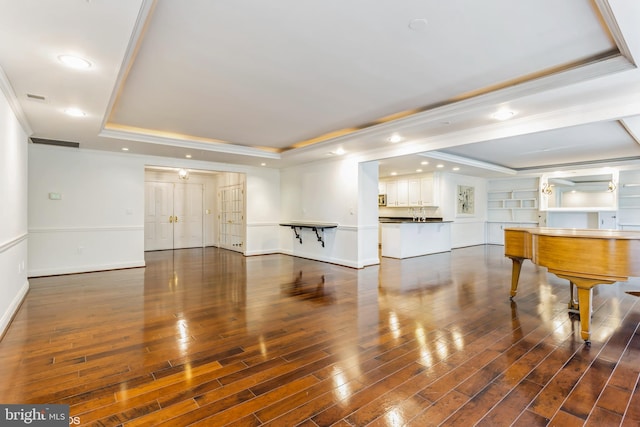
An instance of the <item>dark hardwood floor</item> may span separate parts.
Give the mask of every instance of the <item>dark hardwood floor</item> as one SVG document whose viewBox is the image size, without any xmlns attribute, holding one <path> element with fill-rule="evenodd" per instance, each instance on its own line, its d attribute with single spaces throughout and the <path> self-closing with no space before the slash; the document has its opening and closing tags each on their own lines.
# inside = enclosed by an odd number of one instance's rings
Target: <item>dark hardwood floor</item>
<svg viewBox="0 0 640 427">
<path fill-rule="evenodd" d="M 384 258 L 381 265 L 359 270 L 282 255 L 248 257 L 213 248 L 147 253 L 147 268 L 30 279 L 31 290 L 0 344 L 0 403 L 64 403 L 83 425 L 128 426 L 232 425 L 237 426 L 430 426 L 640 425 L 640 299 L 625 292 L 640 289 L 640 279 L 595 288 L 591 347 L 585 346 L 579 336 L 579 321 L 567 314 L 568 284 L 527 261 L 523 267 L 518 295 L 513 303 L 509 299 L 511 261 L 503 256 L 503 246 L 478 246 L 403 261 Z"/>
</svg>

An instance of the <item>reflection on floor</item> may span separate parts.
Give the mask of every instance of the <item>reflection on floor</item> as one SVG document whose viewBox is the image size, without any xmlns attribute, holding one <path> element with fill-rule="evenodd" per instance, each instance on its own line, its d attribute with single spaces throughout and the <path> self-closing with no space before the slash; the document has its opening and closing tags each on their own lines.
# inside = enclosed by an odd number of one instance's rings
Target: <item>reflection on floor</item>
<svg viewBox="0 0 640 427">
<path fill-rule="evenodd" d="M 383 258 L 381 265 L 359 270 L 282 255 L 248 257 L 214 248 L 146 253 L 147 268 L 30 279 L 31 290 L 0 344 L 0 403 L 61 403 L 70 405 L 70 413 L 86 425 L 204 425 L 342 426 L 510 425 L 640 425 L 640 331 L 640 298 L 631 295 L 640 291 L 640 280 L 595 287 L 591 348 L 584 346 L 579 334 L 579 321 L 567 314 L 568 285 L 527 261 L 522 270 L 518 297 L 509 301 L 511 265 L 500 246 L 476 246 L 445 253 L 402 260 Z"/>
</svg>

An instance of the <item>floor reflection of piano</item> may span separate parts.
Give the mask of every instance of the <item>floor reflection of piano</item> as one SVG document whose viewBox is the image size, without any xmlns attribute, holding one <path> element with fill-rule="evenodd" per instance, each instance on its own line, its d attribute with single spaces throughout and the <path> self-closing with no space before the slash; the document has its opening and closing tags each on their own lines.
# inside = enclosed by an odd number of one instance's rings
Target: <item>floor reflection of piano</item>
<svg viewBox="0 0 640 427">
<path fill-rule="evenodd" d="M 568 280 L 577 288 L 578 296 L 577 306 L 580 316 L 582 339 L 589 343 L 590 335 L 592 288 L 600 284 L 610 284 L 620 281 L 626 281 L 631 276 L 640 276 L 640 232 L 615 230 L 542 228 L 506 228 L 505 233 L 505 255 L 513 260 L 512 274 L 511 299 L 516 295 L 520 270 L 524 259 L 529 259 L 535 264 L 546 267 L 550 273 Z M 569 308 L 576 304 L 572 298 Z"/>
</svg>

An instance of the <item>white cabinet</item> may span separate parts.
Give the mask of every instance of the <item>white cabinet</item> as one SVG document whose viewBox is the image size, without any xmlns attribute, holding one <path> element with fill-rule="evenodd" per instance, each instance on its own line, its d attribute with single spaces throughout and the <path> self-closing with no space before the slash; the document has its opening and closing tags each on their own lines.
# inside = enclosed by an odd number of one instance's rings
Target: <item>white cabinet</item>
<svg viewBox="0 0 640 427">
<path fill-rule="evenodd" d="M 494 222 L 488 222 L 486 230 L 486 239 L 488 244 L 504 245 L 504 228 L 525 227 L 535 227 L 538 225 L 536 223 L 532 223 Z"/>
<path fill-rule="evenodd" d="M 403 207 L 409 206 L 409 193 L 408 180 L 397 180 L 397 202 L 396 206 Z"/>
<path fill-rule="evenodd" d="M 495 244 L 504 245 L 504 229 L 505 223 L 500 223 L 489 222 L 487 225 L 487 244 Z"/>
<path fill-rule="evenodd" d="M 434 181 L 433 177 L 425 177 L 420 180 L 420 206 L 432 206 L 436 205 L 435 200 Z"/>
<path fill-rule="evenodd" d="M 387 207 L 410 207 L 433 206 L 438 206 L 435 199 L 434 180 L 433 176 L 423 177 L 418 176 L 407 179 L 403 179 L 384 181 L 379 182 L 379 194 L 387 194 Z"/>
<path fill-rule="evenodd" d="M 408 180 L 400 180 L 396 181 L 386 181 L 387 202 L 386 207 L 405 207 L 409 205 L 408 201 L 409 197 L 408 190 Z"/>
<path fill-rule="evenodd" d="M 421 206 L 421 181 L 418 179 L 409 179 L 408 182 L 408 206 Z"/>
<path fill-rule="evenodd" d="M 392 207 L 397 206 L 398 198 L 398 188 L 397 181 L 388 181 L 386 183 L 387 205 L 387 206 Z"/>
</svg>

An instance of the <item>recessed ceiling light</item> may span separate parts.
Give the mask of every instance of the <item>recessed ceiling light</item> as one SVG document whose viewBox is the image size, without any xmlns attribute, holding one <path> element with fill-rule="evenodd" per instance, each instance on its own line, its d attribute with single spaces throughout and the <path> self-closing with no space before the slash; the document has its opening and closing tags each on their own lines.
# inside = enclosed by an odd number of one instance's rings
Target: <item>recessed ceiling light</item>
<svg viewBox="0 0 640 427">
<path fill-rule="evenodd" d="M 83 58 L 77 56 L 71 55 L 58 55 L 58 60 L 65 65 L 72 68 L 79 69 L 87 69 L 91 67 L 91 63 L 87 60 Z"/>
<path fill-rule="evenodd" d="M 64 110 L 65 114 L 66 114 L 73 117 L 82 117 L 86 116 L 86 113 L 83 111 L 77 108 L 68 108 Z"/>
<path fill-rule="evenodd" d="M 402 137 L 401 136 L 397 134 L 394 134 L 387 138 L 387 140 L 392 143 L 397 143 L 401 141 L 402 139 Z"/>
<path fill-rule="evenodd" d="M 126 147 L 122 147 L 121 150 L 127 152 L 125 151 L 129 151 L 129 148 Z"/>
<path fill-rule="evenodd" d="M 459 171 L 460 169 L 460 167 L 453 167 L 452 170 L 455 171 Z"/>
<path fill-rule="evenodd" d="M 423 18 L 415 18 L 417 19 L 412 19 L 409 23 L 409 28 L 415 31 L 422 31 L 426 30 L 427 26 L 427 19 Z"/>
<path fill-rule="evenodd" d="M 421 169 L 416 169 L 416 173 L 417 171 L 418 173 L 424 171 Z"/>
<path fill-rule="evenodd" d="M 437 164 L 436 168 L 437 167 L 438 168 L 442 168 L 445 166 L 442 164 Z"/>
<path fill-rule="evenodd" d="M 266 163 L 263 162 L 259 165 L 263 166 L 266 166 Z"/>
<path fill-rule="evenodd" d="M 491 117 L 497 120 L 507 120 L 511 118 L 516 114 L 514 111 L 508 110 L 502 110 L 495 112 Z"/>
<path fill-rule="evenodd" d="M 422 160 L 421 165 L 427 165 L 430 163 L 427 161 L 423 161 Z"/>
<path fill-rule="evenodd" d="M 191 154 L 186 154 L 185 157 L 189 159 L 193 157 L 192 156 Z"/>
<path fill-rule="evenodd" d="M 391 172 L 390 175 L 395 176 L 397 175 L 397 172 Z"/>
<path fill-rule="evenodd" d="M 342 148 L 338 148 L 335 152 L 335 154 L 339 155 L 343 155 L 345 152 L 346 151 Z"/>
</svg>

